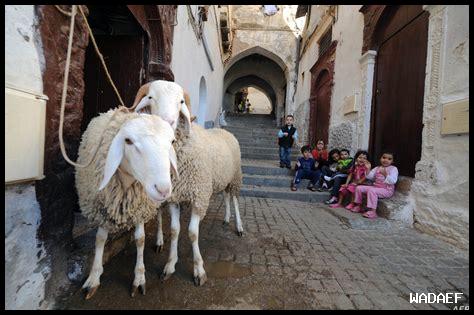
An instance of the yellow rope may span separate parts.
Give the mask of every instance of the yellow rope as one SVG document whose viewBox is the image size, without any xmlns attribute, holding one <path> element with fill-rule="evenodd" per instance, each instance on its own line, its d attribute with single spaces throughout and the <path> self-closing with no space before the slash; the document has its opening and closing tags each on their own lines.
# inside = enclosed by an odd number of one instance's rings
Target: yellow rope
<svg viewBox="0 0 474 315">
<path fill-rule="evenodd" d="M 71 13 L 67 12 L 56 6 L 59 11 L 64 14 L 71 17 L 70 30 L 69 34 L 67 55 L 65 69 L 63 88 L 62 93 L 60 114 L 59 131 L 59 136 L 60 148 L 63 156 L 68 163 L 76 167 L 83 168 L 89 166 L 97 153 L 100 146 L 103 140 L 103 136 L 105 129 L 97 146 L 88 163 L 82 165 L 71 161 L 67 155 L 65 148 L 63 137 L 64 114 L 67 91 L 69 70 L 70 66 L 70 60 L 75 21 L 75 16 L 77 13 L 76 5 L 72 5 L 72 9 Z M 109 125 L 118 112 L 129 112 L 133 110 L 125 107 L 121 98 L 113 83 L 101 54 L 100 53 L 96 44 L 91 30 L 87 22 L 87 20 L 80 6 L 79 9 L 84 18 L 98 55 L 101 60 L 110 82 L 112 85 L 122 105 L 114 114 L 109 121 Z"/>
</svg>

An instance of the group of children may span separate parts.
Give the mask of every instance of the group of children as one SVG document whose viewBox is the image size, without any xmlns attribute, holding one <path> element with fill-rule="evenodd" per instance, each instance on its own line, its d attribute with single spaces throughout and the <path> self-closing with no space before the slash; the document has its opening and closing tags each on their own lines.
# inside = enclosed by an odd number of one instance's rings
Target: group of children
<svg viewBox="0 0 474 315">
<path fill-rule="evenodd" d="M 350 194 L 351 200 L 344 208 L 356 213 L 362 212 L 365 218 L 377 218 L 376 210 L 378 198 L 389 198 L 394 194 L 395 186 L 398 179 L 398 169 L 393 165 L 394 157 L 392 152 L 384 151 L 380 158 L 380 165 L 374 168 L 368 160 L 368 151 L 359 150 L 352 159 L 348 149 L 333 149 L 328 152 L 323 141 L 319 140 L 312 151 L 310 146 L 306 145 L 301 148 L 302 156 L 297 159 L 295 168 L 296 172 L 291 185 L 291 190 L 296 191 L 302 179 L 309 179 L 310 183 L 307 188 L 313 191 L 330 190 L 330 198 L 324 202 L 334 208 L 343 207 L 344 198 Z M 289 114 L 286 118 L 286 124 L 278 133 L 278 141 L 280 148 L 280 167 L 291 168 L 290 155 L 292 146 L 297 137 L 297 132 L 293 124 L 294 117 Z M 367 195 L 367 211 L 363 212 L 362 202 L 363 195 Z"/>
</svg>

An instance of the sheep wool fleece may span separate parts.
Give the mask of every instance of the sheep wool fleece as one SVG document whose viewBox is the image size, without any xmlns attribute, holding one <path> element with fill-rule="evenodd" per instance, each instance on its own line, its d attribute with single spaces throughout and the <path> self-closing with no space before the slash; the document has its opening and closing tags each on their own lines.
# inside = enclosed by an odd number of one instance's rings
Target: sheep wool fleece
<svg viewBox="0 0 474 315">
<path fill-rule="evenodd" d="M 193 212 L 199 215 L 201 219 L 205 216 L 209 204 L 209 200 L 212 194 L 225 191 L 237 196 L 239 194 L 242 183 L 242 179 L 240 153 L 240 147 L 238 141 L 231 133 L 219 128 L 205 129 L 199 125 L 193 123 L 190 134 L 185 133 L 182 128 L 178 127 L 176 131 L 176 141 L 174 145 L 177 155 L 177 166 L 179 174 L 179 179 L 176 179 L 172 173 L 173 192 L 171 197 L 168 201 L 174 203 L 190 203 Z"/>
<path fill-rule="evenodd" d="M 124 192 L 118 170 L 112 177 L 107 185 L 100 192 L 98 189 L 103 178 L 105 164 L 109 148 L 113 139 L 125 122 L 138 117 L 138 113 L 126 113 L 118 112 L 111 122 L 110 119 L 117 109 L 102 114 L 96 118 L 92 119 L 82 137 L 78 153 L 78 164 L 86 163 L 97 146 L 104 129 L 102 144 L 89 167 L 81 168 L 76 168 L 76 187 L 78 194 L 80 207 L 83 215 L 91 222 L 106 229 L 112 233 L 122 230 L 129 230 L 139 223 L 145 223 L 157 216 L 156 205 L 148 198 L 142 185 L 137 180 Z"/>
</svg>

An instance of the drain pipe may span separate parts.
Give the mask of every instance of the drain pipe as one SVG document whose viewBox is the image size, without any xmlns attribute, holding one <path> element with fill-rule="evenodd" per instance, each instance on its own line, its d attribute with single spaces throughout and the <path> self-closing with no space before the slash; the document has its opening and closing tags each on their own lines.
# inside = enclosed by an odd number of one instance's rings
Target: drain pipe
<svg viewBox="0 0 474 315">
<path fill-rule="evenodd" d="M 214 71 L 214 69 L 210 54 L 206 39 L 204 32 L 202 32 L 202 41 L 206 56 L 209 64 L 212 71 Z"/>
<path fill-rule="evenodd" d="M 300 55 L 300 51 L 302 39 L 301 35 L 298 36 L 297 45 L 297 49 L 296 47 L 297 53 L 296 65 L 295 69 L 296 73 L 296 78 L 294 82 L 294 92 L 292 97 L 292 101 L 294 104 L 295 95 L 297 90 L 297 86 L 299 74 L 299 69 Z"/>
</svg>

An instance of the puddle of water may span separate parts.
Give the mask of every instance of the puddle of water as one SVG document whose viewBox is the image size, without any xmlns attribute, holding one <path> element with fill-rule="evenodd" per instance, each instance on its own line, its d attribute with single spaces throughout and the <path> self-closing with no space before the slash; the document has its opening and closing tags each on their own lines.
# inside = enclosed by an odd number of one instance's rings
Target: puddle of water
<svg viewBox="0 0 474 315">
<path fill-rule="evenodd" d="M 228 278 L 226 277 L 240 278 L 252 275 L 252 273 L 250 268 L 232 262 L 222 261 L 215 262 L 210 262 L 206 263 L 204 267 L 209 277 L 218 278 Z"/>
</svg>

